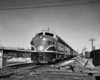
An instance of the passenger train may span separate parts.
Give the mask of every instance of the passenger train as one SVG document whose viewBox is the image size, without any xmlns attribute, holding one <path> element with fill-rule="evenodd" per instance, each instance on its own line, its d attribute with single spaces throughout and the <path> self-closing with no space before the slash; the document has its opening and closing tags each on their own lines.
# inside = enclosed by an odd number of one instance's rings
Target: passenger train
<svg viewBox="0 0 100 80">
<path fill-rule="evenodd" d="M 78 55 L 78 53 L 73 49 L 64 41 L 57 35 L 53 32 L 47 30 L 43 30 L 42 32 L 36 34 L 32 39 L 30 43 L 31 45 L 31 50 L 35 52 L 33 53 L 31 53 L 31 60 L 34 62 L 38 63 L 42 63 L 55 62 L 56 60 L 63 59 L 67 59 L 74 56 Z"/>
</svg>

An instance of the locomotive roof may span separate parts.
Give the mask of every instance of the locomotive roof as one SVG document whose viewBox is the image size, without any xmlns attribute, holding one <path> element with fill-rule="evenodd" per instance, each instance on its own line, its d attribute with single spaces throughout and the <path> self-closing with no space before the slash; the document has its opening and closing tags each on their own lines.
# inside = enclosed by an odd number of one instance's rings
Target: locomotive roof
<svg viewBox="0 0 100 80">
<path fill-rule="evenodd" d="M 44 30 L 41 32 L 36 34 L 35 36 L 46 35 L 48 35 L 54 37 L 56 34 L 52 32 L 45 30 Z"/>
</svg>

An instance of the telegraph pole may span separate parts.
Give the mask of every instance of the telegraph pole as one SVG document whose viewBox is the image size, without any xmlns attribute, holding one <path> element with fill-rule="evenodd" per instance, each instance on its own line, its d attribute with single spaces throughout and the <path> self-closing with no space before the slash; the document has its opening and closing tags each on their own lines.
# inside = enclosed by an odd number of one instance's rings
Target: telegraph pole
<svg viewBox="0 0 100 80">
<path fill-rule="evenodd" d="M 93 39 L 90 39 L 88 40 L 92 42 L 92 50 L 94 50 L 93 44 L 93 40 L 94 41 L 96 40 L 92 38 Z"/>
</svg>

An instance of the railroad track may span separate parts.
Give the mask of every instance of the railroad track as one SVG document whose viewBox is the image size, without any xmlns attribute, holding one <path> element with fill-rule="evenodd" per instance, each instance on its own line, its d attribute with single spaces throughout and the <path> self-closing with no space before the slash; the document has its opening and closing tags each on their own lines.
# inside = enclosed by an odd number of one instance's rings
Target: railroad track
<svg viewBox="0 0 100 80">
<path fill-rule="evenodd" d="M 47 68 L 44 66 L 49 66 L 46 64 L 42 64 L 28 63 L 24 63 L 26 64 L 22 64 L 10 65 L 5 68 L 0 70 L 0 72 L 3 72 L 3 74 L 0 74 L 0 80 L 4 79 L 3 80 L 7 79 L 5 80 L 9 79 L 10 80 L 11 79 L 12 80 L 12 77 L 17 76 L 17 78 L 19 78 L 18 80 L 30 80 L 28 79 L 33 80 L 37 80 L 41 79 L 46 80 L 52 80 L 50 79 L 55 80 L 98 80 L 96 78 L 98 77 L 93 76 L 89 74 L 89 75 L 86 73 L 80 72 L 78 73 L 74 72 L 60 71 L 61 70 L 57 71 L 51 70 L 53 71 L 44 70 Z M 41 69 L 40 69 L 41 67 L 45 67 Z M 20 79 L 22 78 L 23 76 L 23 79 Z M 38 70 L 39 68 L 40 70 Z"/>
<path fill-rule="evenodd" d="M 14 75 L 23 75 L 21 74 L 26 75 L 26 72 L 28 75 L 28 73 L 37 68 L 44 66 L 46 64 L 42 64 L 28 63 L 24 63 L 22 64 L 18 64 L 6 66 L 5 68 L 0 69 L 0 79 L 4 78 L 8 78 Z"/>
</svg>

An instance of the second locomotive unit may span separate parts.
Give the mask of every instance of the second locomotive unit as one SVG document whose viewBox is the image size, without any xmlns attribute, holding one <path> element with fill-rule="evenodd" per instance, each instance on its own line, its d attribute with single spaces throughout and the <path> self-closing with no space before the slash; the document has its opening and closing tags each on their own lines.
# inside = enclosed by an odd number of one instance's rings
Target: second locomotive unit
<svg viewBox="0 0 100 80">
<path fill-rule="evenodd" d="M 40 63 L 44 63 L 53 62 L 59 59 L 69 58 L 67 57 L 72 56 L 74 56 L 78 54 L 75 50 L 74 50 L 66 43 L 57 35 L 54 33 L 49 31 L 43 30 L 42 32 L 38 33 L 32 38 L 31 45 L 31 50 L 33 50 L 36 52 L 32 53 L 31 54 L 31 59 L 33 62 Z"/>
</svg>

